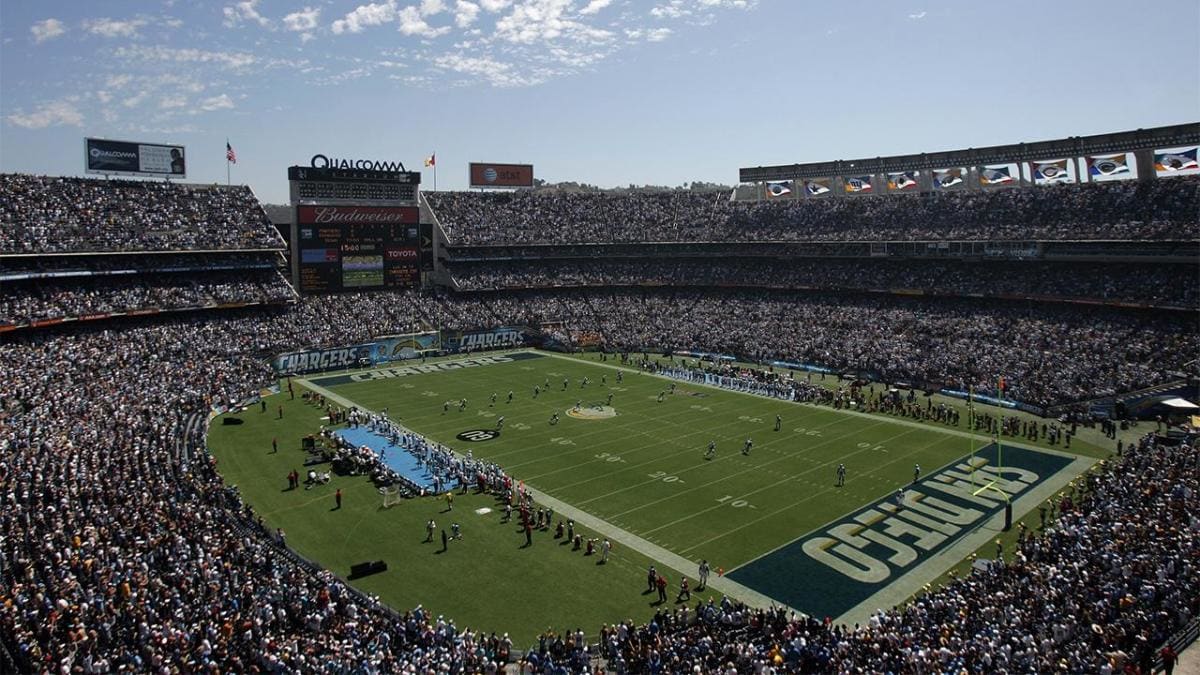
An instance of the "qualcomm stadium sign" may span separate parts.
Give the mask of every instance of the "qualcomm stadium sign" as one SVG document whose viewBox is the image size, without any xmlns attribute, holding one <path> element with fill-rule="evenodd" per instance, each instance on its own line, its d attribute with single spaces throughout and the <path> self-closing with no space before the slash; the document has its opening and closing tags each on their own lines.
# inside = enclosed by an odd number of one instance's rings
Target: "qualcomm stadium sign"
<svg viewBox="0 0 1200 675">
<path fill-rule="evenodd" d="M 315 169 L 349 169 L 398 172 L 406 170 L 402 162 L 396 161 L 385 161 L 362 159 L 332 158 L 322 154 L 315 154 L 310 161 L 310 166 Z"/>
<path fill-rule="evenodd" d="M 991 445 L 935 472 L 904 489 L 902 502 L 892 493 L 726 575 L 735 581 L 815 617 L 839 617 L 981 526 L 989 518 L 1003 510 L 1006 498 L 1014 501 L 1073 462 L 1071 457 L 1006 445 L 999 456 L 995 445 Z M 1005 493 L 992 489 L 980 489 L 989 484 Z M 852 472 L 847 482 L 855 480 Z"/>
</svg>

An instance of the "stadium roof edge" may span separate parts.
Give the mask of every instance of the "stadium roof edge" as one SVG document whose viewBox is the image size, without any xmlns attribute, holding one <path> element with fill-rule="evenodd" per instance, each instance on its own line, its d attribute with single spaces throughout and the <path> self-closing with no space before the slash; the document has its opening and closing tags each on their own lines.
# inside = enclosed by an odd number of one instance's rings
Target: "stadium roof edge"
<svg viewBox="0 0 1200 675">
<path fill-rule="evenodd" d="M 988 164 L 1050 159 L 1062 156 L 1072 157 L 1175 146 L 1200 144 L 1200 122 L 1151 128 L 1034 142 L 882 157 L 739 168 L 739 179 L 741 183 L 809 178 L 822 178 L 858 173 L 862 174 L 925 169 L 940 169 Z"/>
</svg>

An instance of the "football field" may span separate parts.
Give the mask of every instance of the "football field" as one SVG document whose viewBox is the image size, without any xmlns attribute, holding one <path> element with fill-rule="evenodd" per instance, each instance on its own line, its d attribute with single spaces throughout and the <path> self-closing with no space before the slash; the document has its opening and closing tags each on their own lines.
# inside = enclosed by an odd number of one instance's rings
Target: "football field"
<svg viewBox="0 0 1200 675">
<path fill-rule="evenodd" d="M 865 422 L 821 407 L 805 406 L 680 382 L 671 395 L 669 380 L 626 370 L 617 384 L 617 370 L 602 364 L 575 362 L 531 352 L 500 356 L 513 361 L 354 382 L 348 376 L 314 377 L 311 381 L 371 410 L 388 409 L 391 418 L 435 441 L 499 464 L 512 476 L 541 491 L 678 554 L 730 570 L 910 481 L 915 463 L 932 469 L 970 452 L 966 439 L 893 424 L 883 417 Z M 458 439 L 460 433 L 493 430 L 500 415 L 506 419 L 499 436 L 474 443 Z M 835 488 L 837 464 L 847 465 L 847 486 Z M 611 392 L 612 418 L 589 414 L 597 406 L 606 406 Z M 709 441 L 716 441 L 716 457 L 703 459 Z M 549 382 L 549 389 L 534 399 L 532 390 Z M 754 441 L 749 455 L 741 454 L 746 439 Z M 579 401 L 586 417 L 570 414 Z M 781 431 L 774 431 L 775 414 L 782 418 Z M 458 402 L 465 397 L 468 406 L 460 413 Z M 560 422 L 549 423 L 556 412 Z"/>
<path fill-rule="evenodd" d="M 369 409 L 388 409 L 393 418 L 434 440 L 501 465 L 509 473 L 545 494 L 697 564 L 703 558 L 715 569 L 733 572 L 822 525 L 912 484 L 917 464 L 928 474 L 982 448 L 985 443 L 946 433 L 938 422 L 903 425 L 890 418 L 854 416 L 825 407 L 803 405 L 667 379 L 620 366 L 618 361 L 592 363 L 535 352 L 519 352 L 478 359 L 479 365 L 436 364 L 406 369 L 381 369 L 354 376 L 317 377 L 312 380 Z M 798 608 L 809 612 L 804 596 L 771 591 L 771 598 L 800 600 Z M 846 485 L 837 486 L 836 466 L 847 466 Z M 710 441 L 717 446 L 713 458 L 705 458 Z M 494 433 L 500 416 L 505 418 L 499 434 Z"/>
<path fill-rule="evenodd" d="M 398 364 L 361 371 L 311 376 L 298 383 L 373 412 L 386 409 L 391 420 L 461 453 L 492 461 L 557 506 L 555 520 L 575 517 L 587 536 L 611 537 L 617 544 L 612 566 L 577 566 L 565 541 L 534 558 L 520 556 L 524 536 L 499 521 L 498 504 L 479 495 L 461 499 L 476 512 L 463 523 L 471 528 L 471 558 L 421 558 L 411 538 L 428 518 L 449 518 L 438 499 L 414 499 L 384 511 L 367 480 L 334 477 L 361 511 L 349 532 L 340 532 L 344 517 L 269 488 L 256 474 L 284 470 L 272 457 L 224 449 L 245 444 L 249 434 L 282 433 L 301 435 L 316 431 L 320 413 L 297 400 L 286 402 L 306 419 L 296 423 L 243 414 L 250 427 L 232 431 L 213 426 L 214 453 L 270 523 L 290 526 L 297 550 L 345 575 L 340 567 L 357 560 L 383 558 L 403 563 L 403 570 L 355 582 L 400 608 L 426 602 L 476 626 L 510 629 L 525 637 L 549 625 L 581 625 L 590 633 L 602 622 L 644 617 L 659 605 L 643 593 L 646 566 L 654 563 L 672 579 L 672 599 L 680 570 L 693 579 L 700 559 L 710 562 L 717 594 L 738 589 L 812 614 L 836 616 L 876 600 L 872 596 L 939 554 L 944 561 L 931 578 L 967 554 L 953 548 L 1013 499 L 1053 476 L 1059 484 L 1081 469 L 1064 453 L 1014 449 L 999 457 L 987 440 L 942 424 L 796 404 L 652 375 L 594 356 L 579 359 L 530 350 Z M 576 607 L 555 605 L 553 588 L 575 586 Z M 459 597 L 472 584 L 501 591 L 500 598 Z M 990 480 L 1003 486 L 1008 497 L 972 494 Z M 453 570 L 468 581 L 442 588 L 438 571 Z M 901 521 L 891 501 L 901 487 L 909 497 Z M 542 578 L 552 590 L 528 588 L 522 578 Z M 845 486 L 837 485 L 837 465 L 847 466 Z M 921 466 L 921 483 L 913 485 L 915 465 Z M 983 473 L 1004 464 L 1005 475 Z M 711 441 L 717 447 L 711 459 L 704 456 Z"/>
</svg>

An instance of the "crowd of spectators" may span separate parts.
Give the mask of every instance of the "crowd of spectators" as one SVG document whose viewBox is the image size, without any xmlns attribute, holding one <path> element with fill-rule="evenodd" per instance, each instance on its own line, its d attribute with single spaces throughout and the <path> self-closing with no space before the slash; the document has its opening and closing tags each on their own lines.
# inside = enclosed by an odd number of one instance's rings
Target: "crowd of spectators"
<svg viewBox="0 0 1200 675">
<path fill-rule="evenodd" d="M 82 317 L 143 310 L 171 310 L 227 304 L 288 302 L 296 297 L 291 287 L 274 269 L 233 273 L 208 271 L 201 273 L 144 274 L 133 276 L 98 276 L 59 281 L 36 280 L 0 283 L 0 325 L 23 325 L 46 320 Z"/>
<path fill-rule="evenodd" d="M 461 290 L 483 290 L 588 286 L 743 286 L 782 289 L 917 291 L 933 295 L 997 295 L 1124 302 L 1158 306 L 1200 308 L 1200 290 L 1194 265 L 1182 264 L 1002 263 L 939 261 L 881 261 L 865 259 L 805 259 L 739 258 L 720 257 L 661 260 L 562 260 L 456 263 L 449 267 L 452 278 Z"/>
<path fill-rule="evenodd" d="M 225 249 L 281 249 L 284 245 L 252 191 L 246 186 L 199 185 L 149 181 L 105 180 L 0 173 L 0 254 L 20 254 L 107 251 L 157 251 Z"/>
<path fill-rule="evenodd" d="M 1200 613 L 1200 567 L 1195 563 L 1200 547 L 1200 454 L 1194 446 L 1160 444 L 1151 434 L 1119 458 L 1088 474 L 1050 507 L 1055 517 L 1041 533 L 1022 529 L 1016 550 L 1001 554 L 982 569 L 898 607 L 872 615 L 866 625 L 843 626 L 818 617 L 799 617 L 778 609 L 755 610 L 727 600 L 660 612 L 647 625 L 624 623 L 602 629 L 601 651 L 615 672 L 710 672 L 714 673 L 783 672 L 967 672 L 1149 673 L 1162 641 Z"/>
<path fill-rule="evenodd" d="M 221 480 L 203 450 L 203 427 L 188 423 L 214 406 L 245 400 L 273 378 L 262 356 L 308 344 L 341 344 L 414 325 L 483 326 L 535 317 L 589 315 L 618 342 L 718 342 L 716 348 L 743 346 L 726 340 L 746 340 L 772 350 L 805 348 L 804 336 L 819 334 L 821 350 L 847 347 L 846 354 L 896 360 L 911 368 L 975 362 L 981 373 L 1011 372 L 1027 393 L 1048 379 L 1092 388 L 1114 372 L 1154 368 L 1175 350 L 1196 351 L 1194 333 L 1172 348 L 1166 327 L 1088 317 L 979 311 L 970 305 L 891 307 L 755 294 L 573 292 L 514 295 L 503 302 L 405 293 L 325 296 L 286 306 L 9 335 L 0 345 L 0 411 L 6 431 L 0 441 L 0 571 L 4 582 L 0 634 L 22 665 L 40 671 L 159 670 L 178 663 L 191 670 L 346 671 L 492 670 L 504 643 L 418 610 L 399 616 L 293 557 Z M 895 664 L 963 663 L 1088 665 L 1108 650 L 1140 659 L 1140 635 L 1151 643 L 1196 607 L 1182 592 L 1196 586 L 1196 453 L 1146 444 L 1115 475 L 1101 474 L 1076 507 L 1065 509 L 1061 528 L 1023 545 L 1022 557 L 877 619 L 857 633 L 842 633 L 804 620 L 772 618 L 746 609 L 722 608 L 696 624 L 627 630 L 608 640 L 610 659 L 628 672 L 645 672 L 646 662 L 692 660 L 741 672 L 769 641 L 786 663 Z M 1047 349 L 1040 368 L 1009 372 L 1008 362 Z M 1030 578 L 1054 591 L 1028 594 Z M 950 642 L 935 642 L 936 630 L 949 631 Z M 943 345 L 925 344 L 948 332 Z"/>
<path fill-rule="evenodd" d="M 731 202 L 726 194 L 684 191 L 608 193 L 533 191 L 504 193 L 440 192 L 425 195 L 452 242 L 462 244 L 576 243 L 580 242 L 804 240 L 816 241 L 903 240 L 1119 239 L 1123 240 L 1196 239 L 1200 233 L 1200 179 L 1185 177 L 1144 182 L 1128 181 L 874 197 Z"/>
<path fill-rule="evenodd" d="M 1103 310 L 1099 308 L 1007 303 L 985 307 L 970 299 L 832 295 L 815 293 L 720 290 L 630 289 L 576 292 L 585 296 L 597 330 L 614 346 L 683 349 L 721 352 L 755 360 L 786 359 L 842 370 L 863 371 L 885 381 L 905 380 L 993 394 L 999 373 L 1007 382 L 1006 397 L 1041 407 L 1128 391 L 1170 380 L 1200 349 L 1200 334 L 1191 315 Z"/>
<path fill-rule="evenodd" d="M 182 253 L 102 255 L 14 256 L 0 257 L 0 281 L 18 280 L 33 278 L 72 278 L 92 276 L 111 276 L 135 274 L 178 272 L 205 272 L 217 270 L 275 269 L 279 262 L 277 253 L 248 252 L 244 253 Z"/>
<path fill-rule="evenodd" d="M 295 326 L 278 310 L 273 317 L 244 312 L 240 318 L 195 316 L 139 323 L 121 329 L 90 327 L 67 332 L 29 332 L 0 344 L 0 414 L 5 432 L 0 438 L 0 635 L 21 671 L 102 673 L 182 670 L 221 672 L 495 672 L 502 641 L 453 624 L 420 608 L 398 617 L 375 600 L 353 593 L 327 572 L 312 569 L 281 547 L 282 533 L 271 533 L 222 481 L 204 451 L 204 427 L 188 424 L 215 404 L 245 400 L 273 378 L 263 359 L 253 352 L 293 343 L 308 326 Z"/>
<path fill-rule="evenodd" d="M 712 350 L 760 360 L 778 357 L 987 391 L 1003 372 L 1012 398 L 1038 404 L 1075 400 L 1160 382 L 1200 350 L 1200 334 L 1188 317 L 1014 303 L 985 307 L 967 299 L 836 296 L 792 291 L 604 288 L 455 295 L 408 291 L 318 296 L 287 304 L 5 333 L 0 342 L 0 640 L 24 672 L 498 672 L 512 641 L 468 628 L 418 607 L 401 615 L 302 560 L 221 479 L 205 449 L 205 417 L 213 407 L 244 402 L 274 380 L 266 356 L 303 347 L 353 344 L 377 335 L 426 329 L 548 323 L 593 332 L 613 347 Z M 627 622 L 601 631 L 601 651 L 616 672 L 752 672 L 771 667 L 790 670 L 1121 672 L 1129 663 L 1142 664 L 1167 633 L 1197 614 L 1199 515 L 1197 450 L 1146 439 L 1058 504 L 1054 524 L 999 563 L 854 628 L 721 602 L 661 613 L 646 627 Z M 1195 236 L 1197 182 L 1190 180 L 873 200 L 753 205 L 733 204 L 685 193 L 633 196 L 445 195 L 445 215 L 459 241 L 609 240 L 776 237 L 949 236 L 1010 232 L 1025 217 L 1024 232 L 1132 237 Z M 281 247 L 249 189 L 9 175 L 0 175 L 0 253 Z M 264 270 L 211 279 L 163 274 L 65 284 L 6 281 L 0 303 L 4 318 L 82 314 L 127 307 L 291 295 L 276 272 Z M 582 666 L 588 654 L 577 633 L 554 661 Z M 504 201 L 546 200 L 510 210 L 528 217 L 508 224 Z M 1056 208 L 1044 196 L 1056 192 L 1067 205 Z"/>
</svg>

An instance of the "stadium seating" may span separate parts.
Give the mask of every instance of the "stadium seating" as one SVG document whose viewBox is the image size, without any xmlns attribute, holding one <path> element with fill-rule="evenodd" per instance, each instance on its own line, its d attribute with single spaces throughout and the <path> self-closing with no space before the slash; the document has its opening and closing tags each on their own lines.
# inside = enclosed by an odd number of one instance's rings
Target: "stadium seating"
<svg viewBox="0 0 1200 675">
<path fill-rule="evenodd" d="M 1004 372 L 1013 396 L 1035 405 L 1059 405 L 1167 381 L 1200 352 L 1195 286 L 1165 287 L 1174 269 L 1155 265 L 1088 270 L 1048 263 L 994 263 L 1002 273 L 982 281 L 959 263 L 924 264 L 697 262 L 455 262 L 451 271 L 466 288 L 504 288 L 502 294 L 399 291 L 295 298 L 274 267 L 281 241 L 248 189 L 0 175 L 0 254 L 38 254 L 0 261 L 0 360 L 0 669 L 6 651 L 16 672 L 212 671 L 217 672 L 476 672 L 494 670 L 513 646 L 506 638 L 466 631 L 420 607 L 400 615 L 299 557 L 225 484 L 205 451 L 205 423 L 210 410 L 245 401 L 274 379 L 265 356 L 302 347 L 342 345 L 428 327 L 467 328 L 551 323 L 599 335 L 609 347 L 714 350 L 754 359 L 785 357 L 911 380 L 986 390 Z M 1115 672 L 1146 662 L 1162 639 L 1200 613 L 1198 449 L 1146 438 L 1120 460 L 1101 467 L 1057 507 L 1046 533 L 1028 537 L 1004 562 L 851 627 L 721 601 L 600 629 L 599 652 L 614 672 L 751 672 L 771 666 L 787 671 Z M 430 202 L 459 244 L 723 239 L 733 245 L 758 239 L 821 240 L 987 237 L 1196 239 L 1198 180 L 1179 179 L 1146 185 L 1127 183 L 955 195 L 745 205 L 708 195 L 431 195 Z M 916 297 L 860 290 L 899 287 L 963 296 L 988 292 L 1188 308 L 1184 312 L 956 297 Z M 541 672 L 587 669 L 597 656 L 578 632 L 527 654 Z M 196 310 L 36 328 L 35 321 L 154 306 Z M 158 255 L 55 257 L 51 253 L 135 251 Z M 209 304 L 266 303 L 212 312 Z M 662 287 L 617 288 L 648 280 Z M 534 288 L 565 283 L 593 288 Z"/>
<path fill-rule="evenodd" d="M 466 244 L 693 241 L 801 241 L 1019 239 L 1044 240 L 1114 239 L 1133 240 L 1196 239 L 1200 234 L 1200 179 L 1185 177 L 1144 183 L 1129 181 L 903 196 L 869 197 L 849 199 L 778 200 L 745 203 L 728 201 L 729 194 L 681 191 L 610 193 L 566 192 L 473 193 L 469 192 L 435 192 L 426 196 L 453 243 Z"/>
<path fill-rule="evenodd" d="M 0 174 L 0 254 L 112 251 L 171 251 L 224 249 L 282 249 L 283 242 L 250 189 L 245 186 L 205 186 L 143 181 L 103 180 L 11 174 Z"/>
</svg>

